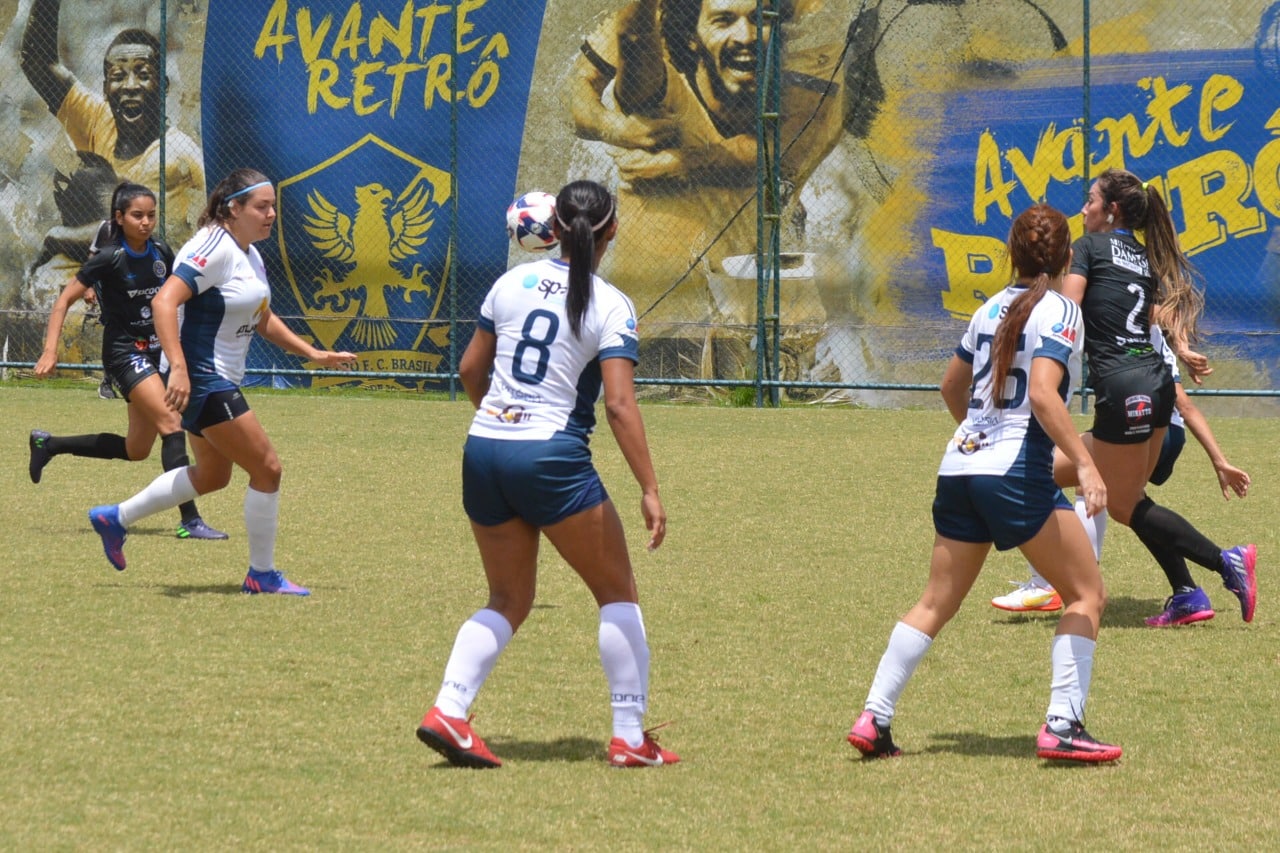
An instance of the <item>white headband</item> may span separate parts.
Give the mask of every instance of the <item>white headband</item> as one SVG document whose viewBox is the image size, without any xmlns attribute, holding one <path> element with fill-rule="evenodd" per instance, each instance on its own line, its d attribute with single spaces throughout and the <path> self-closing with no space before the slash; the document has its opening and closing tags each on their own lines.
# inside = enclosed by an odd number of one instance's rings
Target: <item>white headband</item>
<svg viewBox="0 0 1280 853">
<path fill-rule="evenodd" d="M 610 198 L 610 205 L 604 217 L 597 223 L 591 226 L 591 230 L 593 233 L 598 231 L 604 227 L 611 221 L 614 211 L 614 207 L 612 198 Z M 555 215 L 557 221 L 563 230 L 571 230 L 571 226 L 560 217 L 558 208 Z"/>
<path fill-rule="evenodd" d="M 227 196 L 223 201 L 226 202 L 237 197 L 248 193 L 258 188 L 271 185 L 270 180 L 255 183 Z"/>
</svg>

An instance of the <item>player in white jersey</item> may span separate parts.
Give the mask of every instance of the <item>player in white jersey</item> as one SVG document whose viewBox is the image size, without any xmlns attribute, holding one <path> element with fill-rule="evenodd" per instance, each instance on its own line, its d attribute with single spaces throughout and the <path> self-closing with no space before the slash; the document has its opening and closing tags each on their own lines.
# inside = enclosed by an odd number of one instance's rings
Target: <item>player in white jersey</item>
<svg viewBox="0 0 1280 853">
<path fill-rule="evenodd" d="M 262 261 L 253 243 L 268 237 L 276 217 L 274 187 L 265 176 L 253 169 L 236 169 L 213 189 L 195 235 L 178 253 L 176 267 L 152 300 L 155 330 L 170 370 L 164 399 L 171 408 L 183 414 L 182 425 L 190 433 L 196 464 L 167 471 L 136 495 L 118 504 L 97 506 L 90 510 L 90 522 L 100 535 L 107 558 L 118 571 L 126 567 L 123 547 L 129 526 L 142 518 L 228 485 L 234 464 L 250 476 L 243 509 L 249 545 L 249 568 L 242 585 L 243 592 L 307 595 L 310 591 L 287 580 L 275 566 L 274 557 L 282 468 L 276 451 L 240 390 L 249 343 L 255 333 L 288 351 L 324 366 L 340 367 L 355 361 L 353 353 L 319 350 L 296 335 L 270 310 L 270 291 Z"/>
<path fill-rule="evenodd" d="M 619 227 L 612 195 L 599 183 L 579 181 L 566 185 L 557 196 L 555 226 L 562 258 L 520 265 L 498 279 L 483 302 L 477 328 L 460 364 L 458 374 L 476 411 L 463 452 L 463 498 L 489 586 L 489 602 L 460 627 L 435 703 L 417 728 L 417 737 L 456 766 L 491 768 L 502 764 L 469 725 L 469 708 L 507 643 L 529 614 L 534 601 L 539 541 L 543 533 L 589 588 L 600 609 L 599 650 L 610 693 L 614 733 L 606 754 L 611 767 L 645 767 L 676 763 L 679 756 L 661 747 L 642 724 L 648 697 L 649 649 L 621 520 L 592 463 L 587 441 L 602 386 L 608 424 L 642 492 L 641 508 L 652 551 L 665 539 L 665 515 L 633 386 L 638 344 L 632 301 L 594 273 Z"/>
<path fill-rule="evenodd" d="M 1071 366 L 1083 346 L 1080 308 L 1057 293 L 1071 257 L 1069 228 L 1064 214 L 1046 205 L 1035 205 L 1013 221 L 1008 246 L 1016 282 L 984 304 L 974 316 L 942 379 L 942 395 L 959 426 L 944 455 L 937 482 L 933 513 L 936 534 L 928 582 L 921 598 L 893 629 L 864 706 L 847 738 L 866 757 L 900 756 L 889 730 L 901 693 L 936 636 L 958 610 L 994 544 L 999 551 L 1017 547 L 1054 583 L 1067 605 L 1052 645 L 1052 678 L 1047 718 L 1036 739 L 1036 753 L 1041 758 L 1094 762 L 1115 761 L 1123 750 L 1091 738 L 1082 725 L 1091 679 L 1093 653 L 1105 597 L 1101 576 L 1085 532 L 1053 479 L 1054 444 L 1073 462 L 1092 513 L 1106 507 L 1106 488 L 1065 406 L 1071 392 Z"/>
<path fill-rule="evenodd" d="M 1231 464 L 1219 446 L 1204 415 L 1185 392 L 1176 356 L 1167 343 L 1160 327 L 1154 323 L 1150 330 L 1151 345 L 1162 356 L 1172 373 L 1175 389 L 1175 404 L 1157 463 L 1147 482 L 1161 486 L 1168 480 L 1185 444 L 1185 430 L 1190 429 L 1209 457 L 1225 500 L 1233 493 L 1242 498 L 1246 497 L 1251 480 L 1247 472 Z M 1156 628 L 1190 624 L 1211 619 L 1215 614 L 1207 595 L 1202 588 L 1195 585 L 1188 576 L 1182 586 L 1183 577 L 1170 577 L 1173 592 L 1162 613 L 1145 619 L 1145 623 Z M 992 605 L 1000 609 L 1017 612 L 1058 610 L 1062 607 L 1061 599 L 1051 585 L 1035 571 L 1034 567 L 1028 566 L 1030 577 L 1009 594 L 992 598 Z M 1075 506 L 1093 545 L 1095 555 L 1100 561 L 1108 514 L 1103 510 L 1090 517 L 1085 512 L 1083 499 L 1078 497 Z M 1200 362 L 1199 376 L 1208 375 L 1207 359 Z"/>
</svg>

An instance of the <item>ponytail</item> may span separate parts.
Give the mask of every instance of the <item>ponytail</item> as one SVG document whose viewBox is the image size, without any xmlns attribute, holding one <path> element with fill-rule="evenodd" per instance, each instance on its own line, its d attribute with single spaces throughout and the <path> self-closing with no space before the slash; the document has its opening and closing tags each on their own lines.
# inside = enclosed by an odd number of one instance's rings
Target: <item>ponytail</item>
<svg viewBox="0 0 1280 853">
<path fill-rule="evenodd" d="M 566 302 L 566 314 L 574 337 L 580 337 L 582 322 L 590 304 L 598 241 L 603 239 L 616 214 L 614 200 L 606 188 L 594 181 L 575 181 L 563 187 L 557 196 L 555 219 L 562 250 L 569 258 L 569 287 Z"/>
</svg>

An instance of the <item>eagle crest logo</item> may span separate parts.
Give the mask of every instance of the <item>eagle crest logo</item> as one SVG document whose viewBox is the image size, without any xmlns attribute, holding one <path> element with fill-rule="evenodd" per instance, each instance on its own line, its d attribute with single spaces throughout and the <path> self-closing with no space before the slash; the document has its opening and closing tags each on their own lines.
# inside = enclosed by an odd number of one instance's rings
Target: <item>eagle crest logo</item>
<svg viewBox="0 0 1280 853">
<path fill-rule="evenodd" d="M 329 349 L 345 338 L 368 350 L 418 350 L 439 306 L 448 263 L 447 240 L 431 240 L 431 232 L 450 196 L 449 175 L 370 135 L 310 170 L 280 184 L 281 227 L 279 237 L 286 274 L 314 335 Z"/>
<path fill-rule="evenodd" d="M 397 336 L 391 324 L 385 292 L 390 288 L 401 288 L 404 301 L 410 302 L 415 291 L 430 296 L 432 288 L 423 265 L 414 261 L 407 271 L 398 270 L 394 264 L 411 261 L 425 243 L 433 221 L 429 187 L 422 182 L 406 190 L 407 196 L 398 199 L 379 182 L 354 187 L 354 208 L 348 213 L 329 201 L 320 190 L 312 190 L 307 199 L 311 212 L 303 217 L 304 229 L 312 238 L 314 247 L 325 257 L 347 266 L 348 272 L 340 279 L 328 268 L 322 268 L 314 281 L 320 287 L 312 297 L 319 306 L 331 301 L 334 311 L 344 313 L 354 301 L 359 305 L 358 318 L 352 327 L 353 338 L 365 346 L 379 348 L 391 346 Z"/>
</svg>

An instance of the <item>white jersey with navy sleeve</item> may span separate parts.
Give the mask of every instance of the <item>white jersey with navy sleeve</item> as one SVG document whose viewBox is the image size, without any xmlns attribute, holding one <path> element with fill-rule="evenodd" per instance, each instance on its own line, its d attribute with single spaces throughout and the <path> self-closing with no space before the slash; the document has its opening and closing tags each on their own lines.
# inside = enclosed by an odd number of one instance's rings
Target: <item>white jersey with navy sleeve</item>
<svg viewBox="0 0 1280 853">
<path fill-rule="evenodd" d="M 633 304 L 625 294 L 598 276 L 593 276 L 592 295 L 577 338 L 573 335 L 566 315 L 568 264 L 560 259 L 548 258 L 514 267 L 497 280 L 482 303 L 478 327 L 497 337 L 496 355 L 489 387 L 470 428 L 471 436 L 523 440 L 546 439 L 561 431 L 587 436 L 595 426 L 595 406 L 602 384 L 600 361 L 618 356 L 638 362 L 637 326 Z"/>
<path fill-rule="evenodd" d="M 1072 387 L 1078 382 L 1083 338 L 1083 324 L 1079 306 L 1056 291 L 1047 291 L 1030 314 L 997 402 L 991 392 L 992 358 L 996 331 L 1015 298 L 1027 290 L 1023 287 L 1008 287 L 986 302 L 974 315 L 955 354 L 974 366 L 968 414 L 956 431 L 943 456 L 939 476 L 1021 474 L 1043 468 L 1051 477 L 1053 444 L 1033 416 L 1028 389 L 1033 358 L 1046 357 L 1059 361 L 1066 367 L 1060 389 L 1064 402 L 1069 401 Z"/>
<path fill-rule="evenodd" d="M 1162 329 L 1157 325 L 1153 324 L 1150 329 L 1150 338 L 1153 348 L 1162 355 L 1163 359 L 1170 369 L 1175 383 L 1181 383 L 1180 372 L 1176 356 L 1163 337 Z M 1170 426 L 1185 427 L 1185 422 L 1176 404 L 1171 414 Z"/>
<path fill-rule="evenodd" d="M 248 349 L 258 323 L 270 303 L 270 290 L 263 261 L 256 248 L 250 244 L 247 252 L 240 248 L 232 235 L 218 225 L 208 225 L 199 229 L 178 253 L 173 273 L 189 285 L 195 295 L 182 306 L 180 336 L 189 375 L 193 383 L 218 376 L 237 385 L 243 380 Z"/>
</svg>

